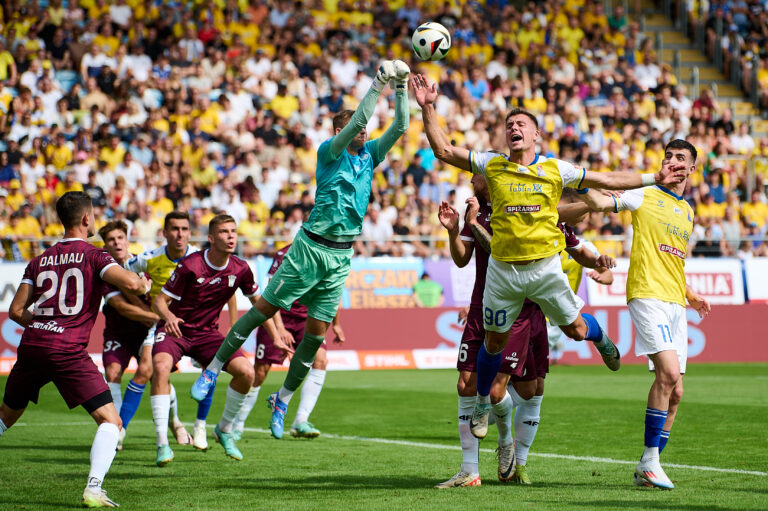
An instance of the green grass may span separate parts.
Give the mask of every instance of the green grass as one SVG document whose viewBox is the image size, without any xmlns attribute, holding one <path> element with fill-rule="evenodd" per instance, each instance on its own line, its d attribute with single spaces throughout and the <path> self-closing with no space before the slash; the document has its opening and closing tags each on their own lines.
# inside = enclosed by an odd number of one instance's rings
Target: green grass
<svg viewBox="0 0 768 511">
<path fill-rule="evenodd" d="M 539 432 L 527 465 L 535 484 L 529 487 L 503 485 L 497 482 L 493 432 L 481 444 L 482 487 L 437 491 L 431 486 L 455 474 L 460 462 L 457 433 L 456 371 L 331 372 L 311 421 L 326 434 L 312 441 L 286 438 L 278 442 L 265 433 L 269 415 L 264 399 L 281 384 L 284 372 L 269 376 L 247 426 L 254 429 L 238 444 L 246 458 L 241 463 L 226 458 L 210 434 L 211 449 L 204 453 L 174 445 L 175 460 L 165 469 L 154 466 L 155 446 L 148 394 L 129 429 L 125 450 L 118 454 L 104 485 L 111 497 L 128 509 L 393 509 L 524 509 L 547 510 L 677 509 L 691 511 L 768 509 L 768 365 L 764 364 L 689 366 L 684 399 L 663 460 L 677 487 L 673 492 L 632 487 L 633 462 L 641 455 L 645 401 L 652 378 L 642 366 L 627 366 L 615 375 L 600 367 L 554 367 L 548 378 Z M 31 407 L 21 421 L 0 439 L 0 509 L 63 509 L 77 507 L 88 470 L 88 455 L 95 428 L 82 408 L 70 413 L 52 385 L 42 391 L 40 405 Z M 209 424 L 220 418 L 227 376 L 218 385 Z M 180 417 L 187 422 L 194 420 L 195 403 L 182 396 Z M 185 397 L 195 375 L 173 376 L 180 395 Z M 676 467 L 671 464 L 763 472 L 753 475 Z M 367 439 L 386 439 L 451 447 L 443 449 L 426 446 L 377 443 Z M 625 463 L 552 457 L 547 454 L 605 458 Z M 299 403 L 297 394 L 289 412 L 289 421 Z"/>
</svg>

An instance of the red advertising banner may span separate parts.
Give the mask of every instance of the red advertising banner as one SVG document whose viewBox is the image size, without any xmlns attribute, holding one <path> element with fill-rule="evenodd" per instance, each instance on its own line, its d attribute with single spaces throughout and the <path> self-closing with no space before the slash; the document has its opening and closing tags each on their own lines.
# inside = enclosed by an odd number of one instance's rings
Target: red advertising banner
<svg viewBox="0 0 768 511">
<path fill-rule="evenodd" d="M 329 344 L 329 369 L 341 370 L 455 367 L 456 355 L 463 328 L 456 323 L 458 308 L 423 309 L 411 308 L 406 309 L 354 309 L 342 311 L 341 320 L 348 341 L 342 345 Z M 768 362 L 768 344 L 764 340 L 761 327 L 767 310 L 765 304 L 748 304 L 738 306 L 728 305 L 714 306 L 711 315 L 701 321 L 693 310 L 688 309 L 689 362 Z M 586 307 L 585 311 L 593 314 L 603 326 L 607 327 L 609 334 L 621 351 L 623 364 L 646 363 L 645 357 L 634 357 L 634 331 L 627 307 Z M 7 374 L 13 364 L 22 329 L 8 318 L 7 313 L 0 313 L 0 374 Z M 575 342 L 568 340 L 560 363 L 565 364 L 602 364 L 601 358 L 589 342 Z M 103 319 L 100 315 L 92 334 L 89 350 L 98 361 L 102 346 Z M 222 331 L 229 326 L 224 314 L 221 321 Z M 196 370 L 190 365 L 184 364 L 182 370 Z"/>
</svg>

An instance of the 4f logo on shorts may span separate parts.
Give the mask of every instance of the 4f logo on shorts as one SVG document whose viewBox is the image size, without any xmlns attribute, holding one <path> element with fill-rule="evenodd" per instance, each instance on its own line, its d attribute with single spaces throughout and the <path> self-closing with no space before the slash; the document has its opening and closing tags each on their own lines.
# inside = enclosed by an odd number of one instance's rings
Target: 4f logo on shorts
<svg viewBox="0 0 768 511">
<path fill-rule="evenodd" d="M 229 275 L 228 278 L 228 287 L 234 287 L 236 279 L 236 276 L 234 275 Z"/>
</svg>

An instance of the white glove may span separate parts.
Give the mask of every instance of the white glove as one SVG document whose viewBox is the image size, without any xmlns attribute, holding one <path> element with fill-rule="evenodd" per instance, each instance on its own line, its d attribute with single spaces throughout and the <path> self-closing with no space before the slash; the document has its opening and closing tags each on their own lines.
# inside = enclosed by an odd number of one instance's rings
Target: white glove
<svg viewBox="0 0 768 511">
<path fill-rule="evenodd" d="M 373 81 L 372 87 L 378 91 L 381 92 L 390 80 L 394 79 L 396 74 L 393 61 L 387 60 L 381 63 L 379 68 Z"/>
<path fill-rule="evenodd" d="M 394 83 L 390 83 L 391 88 L 395 89 L 397 91 L 402 90 L 406 91 L 410 72 L 410 69 L 406 63 L 400 60 L 395 60 L 393 63 L 394 67 L 395 75 L 393 82 Z"/>
</svg>

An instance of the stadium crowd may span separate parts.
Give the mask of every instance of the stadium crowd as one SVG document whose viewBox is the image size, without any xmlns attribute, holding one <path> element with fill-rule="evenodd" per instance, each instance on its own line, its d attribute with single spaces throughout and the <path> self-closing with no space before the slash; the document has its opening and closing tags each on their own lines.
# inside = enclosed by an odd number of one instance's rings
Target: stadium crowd
<svg viewBox="0 0 768 511">
<path fill-rule="evenodd" d="M 84 190 L 93 197 L 98 224 L 117 218 L 130 224 L 134 253 L 153 246 L 165 214 L 176 208 L 191 212 L 194 236 L 204 236 L 206 223 L 218 212 L 227 212 L 239 222 L 244 255 L 272 254 L 290 241 L 313 204 L 316 147 L 331 135 L 332 114 L 356 106 L 382 58 L 399 58 L 439 83 L 442 93 L 437 109 L 454 143 L 477 149 L 504 148 L 504 115 L 509 106 L 521 106 L 537 113 L 542 130 L 539 152 L 601 171 L 659 169 L 665 143 L 674 138 L 688 138 L 699 151 L 698 169 L 684 195 L 696 210 L 696 228 L 691 239 L 692 255 L 765 255 L 768 206 L 763 186 L 768 166 L 758 166 L 754 191 L 748 196 L 746 164 L 728 156 L 768 156 L 768 139 L 754 140 L 746 123 L 737 123 L 707 89 L 693 99 L 620 5 L 608 13 L 594 0 L 547 0 L 517 9 L 504 0 L 476 2 L 383 1 L 285 1 L 203 0 L 186 3 L 146 0 L 8 1 L 3 2 L 0 48 L 0 235 L 4 260 L 26 261 L 46 247 L 40 239 L 62 234 L 53 209 L 55 199 L 70 190 Z M 375 175 L 372 201 L 356 251 L 364 255 L 448 256 L 445 234 L 436 216 L 439 202 L 446 199 L 461 210 L 472 191 L 468 175 L 437 161 L 427 143 L 414 100 L 410 128 Z M 594 238 L 602 252 L 615 257 L 629 253 L 629 215 L 593 215 L 577 227 L 585 238 Z M 409 45 L 412 30 L 425 20 L 436 20 L 452 30 L 454 44 L 444 63 L 417 62 Z M 367 132 L 372 139 L 383 132 L 394 108 L 393 95 L 381 99 Z"/>
</svg>

